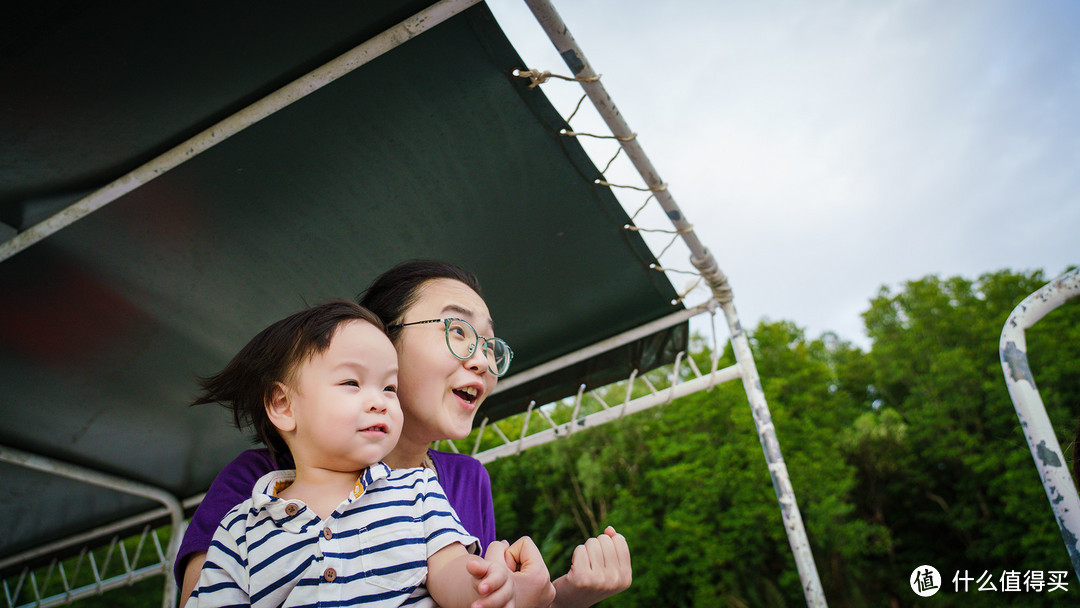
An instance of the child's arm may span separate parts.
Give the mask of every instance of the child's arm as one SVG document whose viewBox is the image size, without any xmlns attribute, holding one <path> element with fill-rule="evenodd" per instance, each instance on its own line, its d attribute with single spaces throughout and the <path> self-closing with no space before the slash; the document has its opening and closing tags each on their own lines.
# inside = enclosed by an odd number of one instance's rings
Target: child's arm
<svg viewBox="0 0 1080 608">
<path fill-rule="evenodd" d="M 205 555 L 205 559 L 194 590 L 184 606 L 190 608 L 226 606 L 243 606 L 250 605 L 247 568 L 241 562 L 246 561 L 246 546 L 240 546 L 225 527 L 219 527 L 213 538 L 209 550 Z"/>
<path fill-rule="evenodd" d="M 513 585 L 504 555 L 507 543 L 492 543 L 485 558 L 469 554 L 462 544 L 455 542 L 439 550 L 428 558 L 428 573 L 426 585 L 430 594 L 437 604 L 443 608 L 513 608 Z"/>
<path fill-rule="evenodd" d="M 580 608 L 589 606 L 627 589 L 632 582 L 632 572 L 629 549 L 624 537 L 608 525 L 604 533 L 595 538 L 591 538 L 584 544 L 577 547 L 573 553 L 571 569 L 567 574 L 554 581 L 556 593 L 552 608 Z"/>
</svg>

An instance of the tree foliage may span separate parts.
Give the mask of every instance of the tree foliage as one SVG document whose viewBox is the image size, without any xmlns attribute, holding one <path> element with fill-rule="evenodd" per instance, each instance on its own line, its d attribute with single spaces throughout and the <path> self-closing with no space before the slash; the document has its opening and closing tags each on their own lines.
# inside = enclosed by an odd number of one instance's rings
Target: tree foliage
<svg viewBox="0 0 1080 608">
<path fill-rule="evenodd" d="M 763 321 L 751 334 L 755 360 L 828 601 L 833 606 L 905 606 L 920 601 L 943 606 L 1007 605 L 1020 597 L 988 592 L 951 593 L 953 572 L 966 570 L 975 578 L 985 570 L 999 577 L 1005 570 L 1068 570 L 1071 594 L 1080 591 L 1006 389 L 998 357 L 998 339 L 1006 318 L 1021 300 L 1047 282 L 1042 274 L 1001 271 L 974 279 L 929 277 L 908 282 L 895 292 L 883 286 L 863 315 L 872 346 L 868 353 L 830 333 L 811 340 L 793 323 Z M 805 602 L 753 420 L 741 385 L 735 381 L 490 464 L 500 537 L 534 536 L 555 576 L 568 570 L 572 548 L 610 523 L 631 543 L 635 578 L 631 590 L 605 602 L 610 606 L 796 606 Z M 1063 446 L 1072 444 L 1080 400 L 1080 306 L 1061 307 L 1027 333 L 1031 366 Z M 945 591 L 927 601 L 915 596 L 907 584 L 914 567 L 934 564 L 945 578 Z M 1053 605 L 1059 597 L 1035 593 L 1023 595 L 1025 605 Z M 712 353 L 699 341 L 693 356 L 701 369 L 710 368 Z M 560 405 L 552 414 L 568 420 L 569 405 Z M 730 347 L 721 356 L 721 366 L 734 363 Z M 625 387 L 611 389 L 613 403 L 621 399 Z M 658 375 L 652 381 L 661 389 L 666 379 Z"/>
</svg>

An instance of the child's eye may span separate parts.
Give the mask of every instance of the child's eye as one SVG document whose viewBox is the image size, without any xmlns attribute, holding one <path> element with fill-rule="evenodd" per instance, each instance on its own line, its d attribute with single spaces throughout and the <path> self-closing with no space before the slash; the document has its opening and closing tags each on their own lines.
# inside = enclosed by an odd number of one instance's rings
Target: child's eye
<svg viewBox="0 0 1080 608">
<path fill-rule="evenodd" d="M 385 387 L 384 386 L 384 391 L 387 392 L 396 393 L 398 388 L 394 385 L 389 385 Z"/>
<path fill-rule="evenodd" d="M 354 380 L 348 380 L 344 382 L 341 384 L 354 387 L 358 387 L 360 386 L 359 382 L 358 382 Z"/>
</svg>

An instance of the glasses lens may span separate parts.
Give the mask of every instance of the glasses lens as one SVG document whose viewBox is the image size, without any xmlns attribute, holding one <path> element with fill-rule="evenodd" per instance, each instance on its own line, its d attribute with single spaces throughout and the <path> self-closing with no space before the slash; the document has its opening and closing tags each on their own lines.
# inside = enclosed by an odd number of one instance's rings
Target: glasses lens
<svg viewBox="0 0 1080 608">
<path fill-rule="evenodd" d="M 446 319 L 446 341 L 452 353 L 458 358 L 464 360 L 471 357 L 476 347 L 477 341 L 477 335 L 474 329 L 466 321 L 459 319 Z"/>
<path fill-rule="evenodd" d="M 486 341 L 485 346 L 485 351 L 489 364 L 490 369 L 496 376 L 501 376 L 507 373 L 512 357 L 512 353 L 508 345 L 501 338 L 493 338 Z"/>
</svg>

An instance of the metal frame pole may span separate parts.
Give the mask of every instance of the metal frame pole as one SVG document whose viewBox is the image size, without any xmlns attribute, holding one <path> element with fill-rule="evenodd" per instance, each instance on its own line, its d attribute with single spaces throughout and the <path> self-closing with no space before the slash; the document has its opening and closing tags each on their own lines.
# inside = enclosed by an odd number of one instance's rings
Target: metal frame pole
<svg viewBox="0 0 1080 608">
<path fill-rule="evenodd" d="M 672 386 L 632 400 L 627 400 L 624 404 L 612 406 L 584 417 L 575 416 L 569 421 L 558 425 L 552 424 L 551 428 L 514 440 L 505 439 L 502 445 L 472 455 L 485 464 L 499 458 L 514 455 L 528 449 L 540 446 L 588 428 L 593 428 L 629 415 L 667 403 L 674 399 L 705 390 L 714 385 L 732 380 L 740 376 L 743 370 L 739 365 L 733 365 Z M 490 428 L 499 429 L 494 424 Z"/>
<path fill-rule="evenodd" d="M 500 380 L 492 394 L 497 394 L 553 372 L 557 371 L 652 334 L 679 324 L 699 314 L 712 310 L 716 307 L 716 303 L 711 300 L 695 307 L 676 312 L 646 324 L 578 350 L 545 363 L 515 374 Z"/>
<path fill-rule="evenodd" d="M 749 344 L 734 307 L 731 287 L 712 254 L 704 247 L 681 211 L 624 119 L 598 78 L 560 16 L 548 0 L 524 0 L 647 185 L 691 252 L 690 261 L 699 271 L 722 308 L 732 333 L 732 342 L 759 436 L 802 584 L 807 605 L 816 608 L 827 605 L 802 520 L 784 462 Z"/>
<path fill-rule="evenodd" d="M 781 450 L 747 336 L 739 321 L 733 302 L 729 301 L 722 306 L 732 336 L 731 340 L 736 360 L 742 369 L 741 377 L 751 410 L 756 428 L 781 512 L 783 522 L 800 577 L 807 605 L 814 608 L 827 606 L 821 584 L 795 495 Z"/>
<path fill-rule="evenodd" d="M 1007 387 L 1033 458 L 1065 543 L 1075 573 L 1080 577 L 1080 498 L 1028 364 L 1025 332 L 1048 313 L 1080 294 L 1080 268 L 1060 276 L 1024 299 L 1014 310 L 1004 325 L 999 344 L 999 355 Z"/>
<path fill-rule="evenodd" d="M 165 490 L 79 466 L 0 445 L 0 461 L 31 469 L 64 477 L 156 501 L 163 504 L 168 512 L 173 529 L 167 551 L 167 565 L 171 565 L 174 559 L 184 532 L 184 517 L 182 505 L 177 498 Z M 170 608 L 176 604 L 176 586 L 174 578 L 166 573 L 165 591 L 163 601 L 163 608 Z"/>
</svg>

